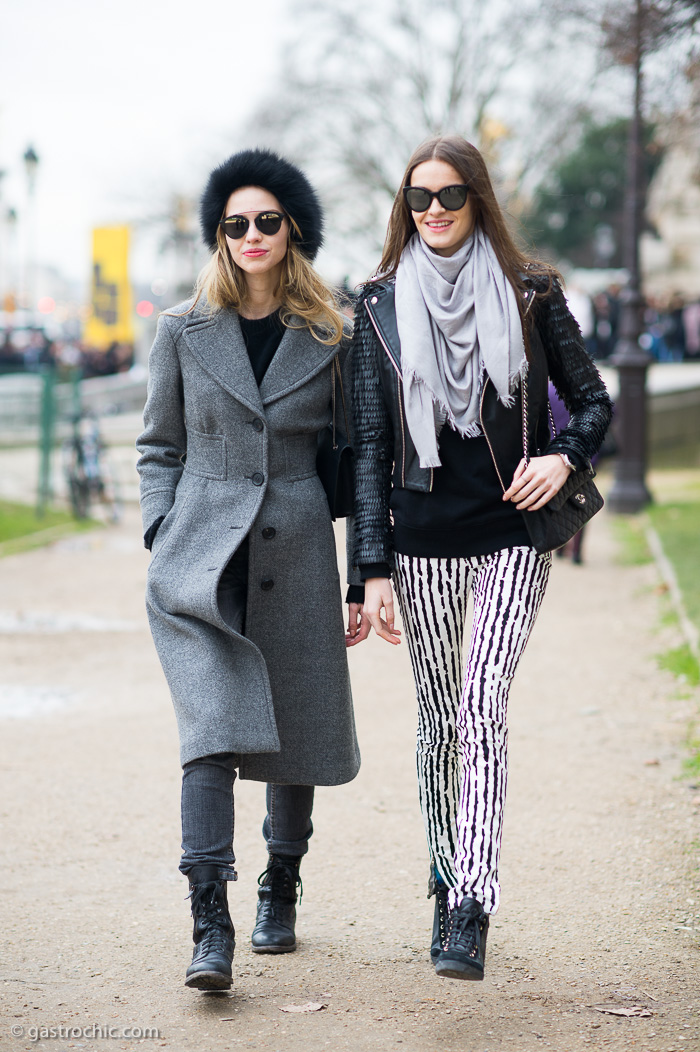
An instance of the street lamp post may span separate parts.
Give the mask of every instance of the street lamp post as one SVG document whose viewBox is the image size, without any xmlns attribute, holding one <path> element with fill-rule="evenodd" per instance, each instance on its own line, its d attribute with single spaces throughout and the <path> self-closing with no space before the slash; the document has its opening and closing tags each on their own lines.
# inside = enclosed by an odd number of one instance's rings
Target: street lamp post
<svg viewBox="0 0 700 1052">
<path fill-rule="evenodd" d="M 27 275 L 26 288 L 29 314 L 32 324 L 36 319 L 36 271 L 35 248 L 35 200 L 36 178 L 39 162 L 39 158 L 33 147 L 29 145 L 23 156 L 27 180 L 28 197 L 27 220 Z"/>
<path fill-rule="evenodd" d="M 646 422 L 647 417 L 646 374 L 652 357 L 639 346 L 639 338 L 643 328 L 639 251 L 643 195 L 642 188 L 642 119 L 641 108 L 643 44 L 641 0 L 637 0 L 633 29 L 634 37 L 634 104 L 628 139 L 625 190 L 623 261 L 629 276 L 627 287 L 621 295 L 620 335 L 610 362 L 618 370 L 619 394 L 616 406 L 616 417 L 619 452 L 615 461 L 615 478 L 608 497 L 608 505 L 613 512 L 636 513 L 652 500 L 645 481 L 647 450 Z"/>
<path fill-rule="evenodd" d="M 0 226 L 0 310 L 3 309 L 4 300 L 6 292 L 6 288 L 5 273 L 7 269 L 7 247 L 5 243 L 4 232 Z M 0 204 L 2 197 L 2 181 L 6 174 L 5 170 L 0 170 Z"/>
<path fill-rule="evenodd" d="M 2 271 L 0 275 L 0 309 L 4 310 L 10 317 L 6 318 L 6 325 L 9 330 L 12 313 L 16 310 L 17 296 L 17 256 L 16 237 L 17 213 L 14 208 L 10 206 L 0 218 L 3 227 L 2 236 L 3 250 Z"/>
</svg>

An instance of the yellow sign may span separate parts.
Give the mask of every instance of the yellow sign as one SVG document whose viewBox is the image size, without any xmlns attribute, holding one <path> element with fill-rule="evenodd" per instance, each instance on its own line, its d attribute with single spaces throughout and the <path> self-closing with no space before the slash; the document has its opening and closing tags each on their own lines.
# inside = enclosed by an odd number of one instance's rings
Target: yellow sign
<svg viewBox="0 0 700 1052">
<path fill-rule="evenodd" d="M 133 343 L 132 292 L 128 274 L 129 230 L 128 226 L 99 227 L 93 230 L 93 251 L 91 309 L 84 333 L 84 341 L 89 348 L 105 350 L 113 343 Z"/>
</svg>

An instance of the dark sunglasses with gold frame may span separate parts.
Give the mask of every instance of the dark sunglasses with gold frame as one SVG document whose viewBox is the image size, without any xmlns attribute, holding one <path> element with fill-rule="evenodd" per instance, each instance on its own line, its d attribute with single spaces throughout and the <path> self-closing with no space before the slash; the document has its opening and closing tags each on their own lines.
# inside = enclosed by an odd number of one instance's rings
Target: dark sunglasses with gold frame
<svg viewBox="0 0 700 1052">
<path fill-rule="evenodd" d="M 224 218 L 219 224 L 226 235 L 235 240 L 239 240 L 245 236 L 249 228 L 251 221 L 261 234 L 271 236 L 278 233 L 285 218 L 285 214 L 274 210 L 267 210 L 251 214 L 251 218 L 243 214 L 235 214 Z"/>
</svg>

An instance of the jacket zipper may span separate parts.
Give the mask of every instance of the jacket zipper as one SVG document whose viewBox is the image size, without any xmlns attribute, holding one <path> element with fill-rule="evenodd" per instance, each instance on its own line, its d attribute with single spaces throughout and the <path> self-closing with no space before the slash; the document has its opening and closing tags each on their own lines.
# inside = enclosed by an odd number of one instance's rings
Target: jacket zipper
<svg viewBox="0 0 700 1052">
<path fill-rule="evenodd" d="M 405 435 L 402 406 L 401 385 L 401 374 L 373 317 L 367 302 L 365 300 L 365 306 L 373 327 L 383 349 L 389 359 L 395 370 L 397 375 L 397 397 L 401 430 L 402 455 L 401 472 L 401 477 L 402 487 L 405 487 Z"/>
<path fill-rule="evenodd" d="M 488 434 L 483 421 L 483 404 L 485 395 L 486 387 L 489 381 L 488 377 L 487 377 L 483 386 L 480 401 L 480 405 L 479 414 L 481 426 L 489 448 L 494 466 L 504 493 L 506 492 L 506 488 L 503 483 L 502 477 L 498 467 L 491 443 L 489 439 Z"/>
<path fill-rule="evenodd" d="M 365 300 L 365 307 L 370 318 L 372 325 L 379 340 L 383 348 L 399 377 L 401 377 L 401 373 L 374 319 L 368 304 Z"/>
<path fill-rule="evenodd" d="M 406 446 L 402 405 L 401 384 L 400 378 L 397 373 L 397 396 L 401 429 L 402 453 L 401 475 L 402 487 L 405 487 L 405 452 Z"/>
</svg>

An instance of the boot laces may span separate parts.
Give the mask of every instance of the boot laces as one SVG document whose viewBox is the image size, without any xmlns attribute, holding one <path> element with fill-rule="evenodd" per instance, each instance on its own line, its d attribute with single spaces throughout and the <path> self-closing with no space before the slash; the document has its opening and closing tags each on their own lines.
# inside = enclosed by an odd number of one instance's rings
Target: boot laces
<svg viewBox="0 0 700 1052">
<path fill-rule="evenodd" d="M 217 925 L 211 925 L 205 932 L 198 945 L 198 953 L 203 956 L 213 953 L 217 953 L 226 954 L 230 943 L 230 933 L 224 930 Z"/>
<path fill-rule="evenodd" d="M 212 939 L 217 940 L 223 945 L 230 932 L 231 924 L 223 895 L 219 890 L 219 886 L 216 882 L 194 885 L 190 893 L 192 914 L 197 920 L 204 923 L 205 929 L 201 942 L 213 948 L 210 944 Z"/>
<path fill-rule="evenodd" d="M 296 900 L 296 889 L 299 889 L 298 901 L 301 902 L 303 894 L 302 880 L 297 866 L 283 862 L 279 859 L 271 860 L 265 870 L 259 875 L 258 884 L 261 889 L 268 888 L 272 901 L 281 901 L 293 904 Z"/>
<path fill-rule="evenodd" d="M 473 900 L 466 905 L 464 904 L 451 911 L 445 945 L 445 949 L 453 949 L 458 950 L 471 957 L 477 957 L 480 951 L 481 939 L 481 934 L 486 918 L 483 909 L 479 903 Z"/>
</svg>

